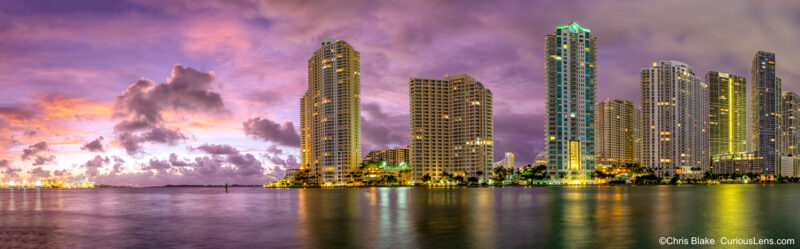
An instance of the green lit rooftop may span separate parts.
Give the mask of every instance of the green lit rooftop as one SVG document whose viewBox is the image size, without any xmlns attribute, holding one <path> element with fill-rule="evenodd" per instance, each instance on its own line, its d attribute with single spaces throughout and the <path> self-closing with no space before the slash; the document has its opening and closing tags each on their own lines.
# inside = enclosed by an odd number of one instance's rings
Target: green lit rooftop
<svg viewBox="0 0 800 249">
<path fill-rule="evenodd" d="M 585 28 L 579 25 L 576 21 L 572 21 L 570 24 L 561 26 L 557 26 L 556 29 L 568 28 L 569 31 L 573 33 L 577 33 L 578 31 L 578 30 L 586 32 L 591 32 L 591 30 Z"/>
</svg>

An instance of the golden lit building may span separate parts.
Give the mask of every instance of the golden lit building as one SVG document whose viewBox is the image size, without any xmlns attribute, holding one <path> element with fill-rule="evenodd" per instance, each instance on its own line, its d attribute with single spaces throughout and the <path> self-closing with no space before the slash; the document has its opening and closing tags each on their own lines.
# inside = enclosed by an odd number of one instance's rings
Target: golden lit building
<svg viewBox="0 0 800 249">
<path fill-rule="evenodd" d="M 745 153 L 736 153 L 732 154 L 720 154 L 712 156 L 712 173 L 719 175 L 742 175 L 752 173 L 754 169 L 756 161 L 755 160 L 753 154 Z"/>
<path fill-rule="evenodd" d="M 308 89 L 300 101 L 301 111 L 301 168 L 309 170 L 309 175 L 312 183 L 325 184 L 340 184 L 347 181 L 346 174 L 357 167 L 361 159 L 360 88 L 360 53 L 345 41 L 323 38 L 321 42 L 321 48 L 315 51 L 312 57 L 308 61 Z"/>
<path fill-rule="evenodd" d="M 709 71 L 706 75 L 706 82 L 709 87 L 709 104 L 710 118 L 709 122 L 710 136 L 710 155 L 731 154 L 742 153 L 747 152 L 747 133 L 746 129 L 747 123 L 746 119 L 747 107 L 746 92 L 747 94 L 746 80 L 744 77 L 721 72 Z"/>
<path fill-rule="evenodd" d="M 367 156 L 365 157 L 364 162 L 374 162 L 382 160 L 386 161 L 387 165 L 396 166 L 407 165 L 409 161 L 409 149 L 406 145 L 406 147 L 401 147 L 389 149 L 380 150 L 376 150 L 369 152 Z"/>
<path fill-rule="evenodd" d="M 410 79 L 410 157 L 413 180 L 420 180 L 427 174 L 433 179 L 440 177 L 443 172 L 464 176 L 464 178 L 475 177 L 484 180 L 489 178 L 493 160 L 493 134 L 492 93 L 479 82 L 470 76 L 464 74 L 453 76 L 449 76 L 442 80 L 414 78 Z"/>
<path fill-rule="evenodd" d="M 596 134 L 595 151 L 599 163 L 609 165 L 623 165 L 627 163 L 640 163 L 641 141 L 641 110 L 634 107 L 633 102 L 629 100 L 620 100 L 614 99 L 597 102 L 595 109 L 595 128 Z"/>
</svg>

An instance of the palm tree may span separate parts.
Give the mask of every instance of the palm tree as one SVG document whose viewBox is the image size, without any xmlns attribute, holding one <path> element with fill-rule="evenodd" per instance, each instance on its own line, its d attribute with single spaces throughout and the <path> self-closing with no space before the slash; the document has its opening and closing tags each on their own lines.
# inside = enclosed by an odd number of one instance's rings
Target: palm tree
<svg viewBox="0 0 800 249">
<path fill-rule="evenodd" d="M 452 181 L 453 180 L 453 176 L 452 174 L 447 172 L 448 171 L 443 171 L 442 174 L 442 178 L 448 181 Z"/>
<path fill-rule="evenodd" d="M 397 183 L 397 179 L 396 176 L 392 175 L 387 175 L 389 176 L 385 176 L 384 179 L 381 180 L 384 181 L 385 184 L 387 184 L 391 185 Z"/>
<path fill-rule="evenodd" d="M 494 168 L 494 181 L 500 183 L 502 183 L 507 177 L 507 173 L 508 175 L 507 169 L 503 167 L 496 167 L 498 168 Z"/>
<path fill-rule="evenodd" d="M 431 176 L 429 174 L 425 174 L 422 178 L 421 180 L 425 183 L 427 183 L 431 180 Z"/>
</svg>

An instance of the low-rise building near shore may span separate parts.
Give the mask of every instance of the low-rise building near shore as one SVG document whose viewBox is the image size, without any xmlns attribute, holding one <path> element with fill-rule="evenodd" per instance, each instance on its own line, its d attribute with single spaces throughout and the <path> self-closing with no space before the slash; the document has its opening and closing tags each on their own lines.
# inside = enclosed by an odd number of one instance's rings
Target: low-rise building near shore
<svg viewBox="0 0 800 249">
<path fill-rule="evenodd" d="M 796 157 L 788 156 L 783 156 L 781 162 L 779 170 L 780 176 L 785 177 L 796 177 L 800 176 L 799 171 L 798 173 L 798 168 L 800 168 L 800 158 Z"/>
<path fill-rule="evenodd" d="M 712 173 L 716 175 L 742 175 L 754 172 L 756 160 L 753 154 L 747 153 L 736 153 L 734 154 L 724 154 L 716 155 L 712 157 Z"/>
<path fill-rule="evenodd" d="M 402 147 L 380 150 L 374 150 L 368 153 L 368 155 L 364 158 L 363 162 L 374 162 L 383 160 L 389 165 L 397 166 L 400 165 L 407 165 L 409 161 L 409 149 L 407 145 L 406 147 Z"/>
</svg>

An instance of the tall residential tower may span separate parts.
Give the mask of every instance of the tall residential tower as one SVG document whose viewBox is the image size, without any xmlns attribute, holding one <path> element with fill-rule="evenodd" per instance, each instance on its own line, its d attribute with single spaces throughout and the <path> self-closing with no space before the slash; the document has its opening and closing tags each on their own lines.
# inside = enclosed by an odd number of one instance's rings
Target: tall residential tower
<svg viewBox="0 0 800 249">
<path fill-rule="evenodd" d="M 300 101 L 301 111 L 301 167 L 308 170 L 313 182 L 320 184 L 341 184 L 345 182 L 347 173 L 358 166 L 361 159 L 360 91 L 360 53 L 345 41 L 323 38 L 321 42 L 321 48 L 315 51 L 312 57 L 308 61 L 308 89 Z"/>
<path fill-rule="evenodd" d="M 596 72 L 596 39 L 591 35 L 591 31 L 574 22 L 567 25 L 557 26 L 554 32 L 546 36 L 545 58 L 546 106 L 545 132 L 547 165 L 548 175 L 554 179 L 584 181 L 590 179 L 590 174 L 595 170 L 594 131 L 594 109 L 596 86 L 595 78 Z"/>
<path fill-rule="evenodd" d="M 776 77 L 775 64 L 775 54 L 758 50 L 752 62 L 751 73 L 751 130 L 751 148 L 757 161 L 755 169 L 757 174 L 774 175 L 780 154 L 778 152 L 780 128 L 779 120 L 781 100 L 781 89 L 779 81 Z"/>
<path fill-rule="evenodd" d="M 623 165 L 629 163 L 640 163 L 641 141 L 641 110 L 634 107 L 633 102 L 629 100 L 620 100 L 614 99 L 598 102 L 595 107 L 596 115 L 595 129 L 596 131 L 596 152 L 598 163 L 608 165 Z"/>
<path fill-rule="evenodd" d="M 492 92 L 470 76 L 464 74 L 446 77 L 442 80 L 414 78 L 410 79 L 410 157 L 413 180 L 420 180 L 426 175 L 439 180 L 444 172 L 458 176 L 463 176 L 465 180 L 474 177 L 485 180 L 491 175 L 493 160 L 493 125 Z"/>
<path fill-rule="evenodd" d="M 661 61 L 641 70 L 641 79 L 643 128 L 642 156 L 643 166 L 651 168 L 658 177 L 673 177 L 677 175 L 683 178 L 696 178 L 709 169 L 709 109 L 708 105 L 709 93 L 708 86 L 697 77 L 690 66 L 684 63 L 675 61 Z"/>
<path fill-rule="evenodd" d="M 743 153 L 747 152 L 747 130 L 746 132 L 747 120 L 746 80 L 744 77 L 721 72 L 709 71 L 706 75 L 706 82 L 709 88 L 709 94 L 710 118 L 709 122 L 710 138 L 710 155 Z"/>
<path fill-rule="evenodd" d="M 781 126 L 782 130 L 781 136 L 782 134 L 780 150 L 783 155 L 790 155 L 794 157 L 800 157 L 800 98 L 795 92 L 783 92 L 782 97 L 782 109 L 781 107 L 782 114 L 781 118 L 782 122 Z"/>
</svg>

